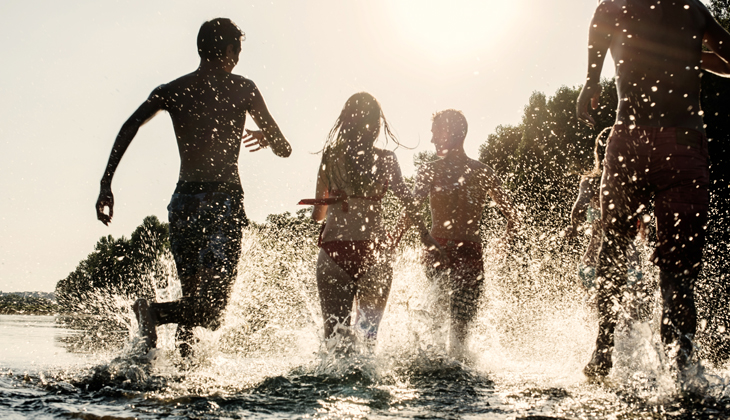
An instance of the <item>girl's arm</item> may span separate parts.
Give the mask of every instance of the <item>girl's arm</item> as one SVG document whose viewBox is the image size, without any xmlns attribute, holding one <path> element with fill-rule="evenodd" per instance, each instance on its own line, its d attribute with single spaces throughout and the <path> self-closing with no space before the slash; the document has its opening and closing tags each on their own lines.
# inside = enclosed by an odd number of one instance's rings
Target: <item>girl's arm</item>
<svg viewBox="0 0 730 420">
<path fill-rule="evenodd" d="M 324 155 L 323 160 L 320 166 L 317 177 L 315 197 L 317 199 L 321 199 L 329 197 L 329 191 L 326 173 L 325 170 Z M 326 218 L 328 205 L 315 205 L 311 217 L 316 222 L 320 222 Z"/>
</svg>

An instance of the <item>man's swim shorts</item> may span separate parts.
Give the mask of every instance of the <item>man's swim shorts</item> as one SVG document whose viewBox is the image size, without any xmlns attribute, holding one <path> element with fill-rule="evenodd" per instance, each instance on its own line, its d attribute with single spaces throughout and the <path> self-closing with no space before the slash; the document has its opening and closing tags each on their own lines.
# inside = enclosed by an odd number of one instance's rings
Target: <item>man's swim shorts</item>
<svg viewBox="0 0 730 420">
<path fill-rule="evenodd" d="M 615 125 L 608 139 L 601 190 L 603 211 L 607 211 L 606 219 L 609 224 L 620 230 L 631 224 L 642 208 L 648 208 L 651 195 L 655 197 L 655 214 L 657 222 L 658 245 L 653 260 L 662 270 L 679 273 L 697 274 L 701 264 L 709 204 L 709 163 L 707 138 L 701 133 L 692 129 L 680 128 L 638 127 L 630 128 L 623 125 Z"/>
<path fill-rule="evenodd" d="M 171 250 L 174 257 L 183 292 L 183 304 L 186 308 L 188 324 L 214 329 L 220 325 L 220 318 L 226 306 L 232 286 L 236 278 L 241 249 L 242 228 L 248 225 L 243 205 L 243 192 L 240 185 L 216 182 L 179 182 L 168 208 L 169 213 Z"/>
</svg>

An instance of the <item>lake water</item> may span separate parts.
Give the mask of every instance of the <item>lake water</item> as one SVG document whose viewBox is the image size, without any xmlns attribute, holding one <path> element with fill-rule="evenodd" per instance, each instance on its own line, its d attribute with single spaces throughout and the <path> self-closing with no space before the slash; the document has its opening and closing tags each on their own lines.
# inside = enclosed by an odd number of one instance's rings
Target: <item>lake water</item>
<svg viewBox="0 0 730 420">
<path fill-rule="evenodd" d="M 321 321 L 313 273 L 313 258 L 289 262 L 249 245 L 244 254 L 223 327 L 215 333 L 199 330 L 194 359 L 183 362 L 174 350 L 172 327 L 159 328 L 159 349 L 149 356 L 141 353 L 127 296 L 94 299 L 118 321 L 112 325 L 89 318 L 81 322 L 53 317 L 0 315 L 0 419 L 215 419 L 260 418 L 265 419 L 326 418 L 409 419 L 416 418 L 483 419 L 730 419 L 730 370 L 706 364 L 707 387 L 692 395 L 679 391 L 658 341 L 658 308 L 645 321 L 626 321 L 618 333 L 613 372 L 604 384 L 588 384 L 581 372 L 591 353 L 596 332 L 595 320 L 583 290 L 575 284 L 573 264 L 549 259 L 522 261 L 519 269 L 505 270 L 504 262 L 487 260 L 488 281 L 469 343 L 475 361 L 465 366 L 444 355 L 442 318 L 432 312 L 432 295 L 415 251 L 401 252 L 395 264 L 395 280 L 375 352 L 362 352 L 346 357 L 329 355 L 321 350 Z M 173 282 L 157 292 L 160 300 L 173 298 L 179 291 Z"/>
</svg>

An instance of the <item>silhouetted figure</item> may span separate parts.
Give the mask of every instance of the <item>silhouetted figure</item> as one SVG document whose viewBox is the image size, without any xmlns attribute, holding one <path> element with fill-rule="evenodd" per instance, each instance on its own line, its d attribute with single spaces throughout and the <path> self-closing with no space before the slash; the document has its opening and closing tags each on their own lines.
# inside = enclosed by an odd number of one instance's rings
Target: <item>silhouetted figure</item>
<svg viewBox="0 0 730 420">
<path fill-rule="evenodd" d="M 394 152 L 373 147 L 382 129 L 386 137 L 396 142 L 379 104 L 372 95 L 362 92 L 353 95 L 348 99 L 328 137 L 317 177 L 316 198 L 312 200 L 302 200 L 299 204 L 315 204 L 312 217 L 317 223 L 325 219 L 319 242 L 320 250 L 317 263 L 317 282 L 324 321 L 324 335 L 329 350 L 337 345 L 336 335 L 348 337 L 352 334 L 349 325 L 353 321 L 364 336 L 368 345 L 374 345 L 387 302 L 393 277 L 392 260 L 393 243 L 383 225 L 382 200 L 389 189 L 404 204 L 411 221 L 419 227 L 421 238 L 425 245 L 438 247 L 419 218 L 411 192 L 404 181 Z M 357 307 L 357 319 L 350 320 L 355 302 Z"/>
<path fill-rule="evenodd" d="M 201 60 L 197 70 L 155 89 L 146 100 L 123 125 L 114 143 L 101 184 L 100 194 L 96 206 L 98 219 L 107 225 L 112 219 L 114 202 L 111 187 L 111 182 L 120 160 L 140 127 L 160 111 L 168 111 L 173 123 L 181 162 L 178 185 L 169 205 L 170 242 L 184 296 L 175 302 L 149 303 L 142 298 L 133 305 L 143 334 L 150 349 L 156 346 L 156 326 L 168 323 L 178 323 L 177 340 L 182 356 L 188 355 L 195 325 L 214 330 L 218 328 L 236 276 L 241 249 L 242 228 L 248 224 L 243 205 L 243 193 L 239 177 L 238 160 L 242 142 L 253 151 L 268 147 L 278 156 L 288 157 L 292 150 L 268 110 L 259 90 L 251 80 L 231 73 L 238 61 L 244 35 L 231 20 L 218 18 L 204 23 L 200 29 L 197 42 Z M 262 131 L 243 131 L 247 112 Z M 105 207 L 109 207 L 109 214 L 104 214 Z"/>
<path fill-rule="evenodd" d="M 468 128 L 466 119 L 460 111 L 450 109 L 434 114 L 432 125 L 432 142 L 440 159 L 423 165 L 418 170 L 414 194 L 419 201 L 429 198 L 432 221 L 431 234 L 444 249 L 448 260 L 442 260 L 431 251 L 426 251 L 424 261 L 428 277 L 437 284 L 439 291 L 438 306 L 450 315 L 449 354 L 460 359 L 466 359 L 465 343 L 470 324 L 475 318 L 484 280 L 484 269 L 482 243 L 479 231 L 479 225 L 488 197 L 492 198 L 507 220 L 504 246 L 511 240 L 518 221 L 516 212 L 508 196 L 501 188 L 501 182 L 491 167 L 468 157 L 463 147 Z"/>
<path fill-rule="evenodd" d="M 599 259 L 599 253 L 603 236 L 603 229 L 601 221 L 600 194 L 601 179 L 603 171 L 603 161 L 605 154 L 605 142 L 601 142 L 601 136 L 609 129 L 605 129 L 596 139 L 594 149 L 594 167 L 589 171 L 581 175 L 578 191 L 578 195 L 571 210 L 571 222 L 565 232 L 566 238 L 570 239 L 575 237 L 578 231 L 585 222 L 589 225 L 586 234 L 590 234 L 590 240 L 578 266 L 578 274 L 584 287 L 590 291 L 595 291 L 596 281 L 596 269 Z M 644 276 L 640 271 L 641 258 L 633 242 L 630 242 L 627 251 L 627 258 L 629 265 L 629 279 L 640 280 Z M 634 223 L 634 229 L 631 233 L 632 237 L 636 237 L 639 233 L 643 233 L 643 222 L 640 216 Z"/>
<path fill-rule="evenodd" d="M 660 286 L 663 299 L 661 334 L 663 342 L 679 372 L 684 373 L 693 355 L 693 340 L 697 325 L 694 288 L 701 266 L 709 202 L 708 187 L 709 180 L 707 146 L 700 107 L 700 68 L 727 74 L 730 55 L 730 36 L 713 18 L 705 6 L 698 0 L 657 1 L 653 0 L 604 0 L 598 5 L 590 26 L 587 81 L 577 101 L 578 118 L 592 125 L 594 121 L 588 110 L 589 101 L 596 110 L 601 89 L 599 80 L 606 53 L 610 49 L 616 68 L 616 83 L 619 101 L 615 123 L 609 137 L 600 189 L 601 222 L 604 230 L 597 273 L 599 329 L 595 352 L 583 372 L 590 378 L 605 377 L 611 371 L 617 310 L 622 300 L 620 289 L 626 282 L 625 251 L 631 242 L 636 219 L 654 198 L 658 241 L 653 260 L 660 268 Z M 704 44 L 711 52 L 701 52 Z"/>
</svg>

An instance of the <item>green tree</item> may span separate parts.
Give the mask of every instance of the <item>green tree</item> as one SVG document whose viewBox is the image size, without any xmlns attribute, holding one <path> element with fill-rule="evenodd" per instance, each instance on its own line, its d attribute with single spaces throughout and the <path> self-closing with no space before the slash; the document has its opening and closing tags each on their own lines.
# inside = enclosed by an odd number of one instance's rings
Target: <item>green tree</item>
<svg viewBox="0 0 730 420">
<path fill-rule="evenodd" d="M 155 216 L 149 216 L 135 229 L 129 240 L 123 237 L 116 239 L 110 236 L 100 238 L 95 247 L 95 251 L 87 256 L 68 277 L 59 281 L 56 287 L 56 297 L 61 311 L 94 314 L 102 312 L 99 302 L 100 297 L 116 295 L 131 297 L 141 297 L 154 298 L 155 287 L 163 286 L 169 279 L 159 265 L 160 256 L 165 250 L 169 252 L 168 225 L 159 221 Z"/>
</svg>

